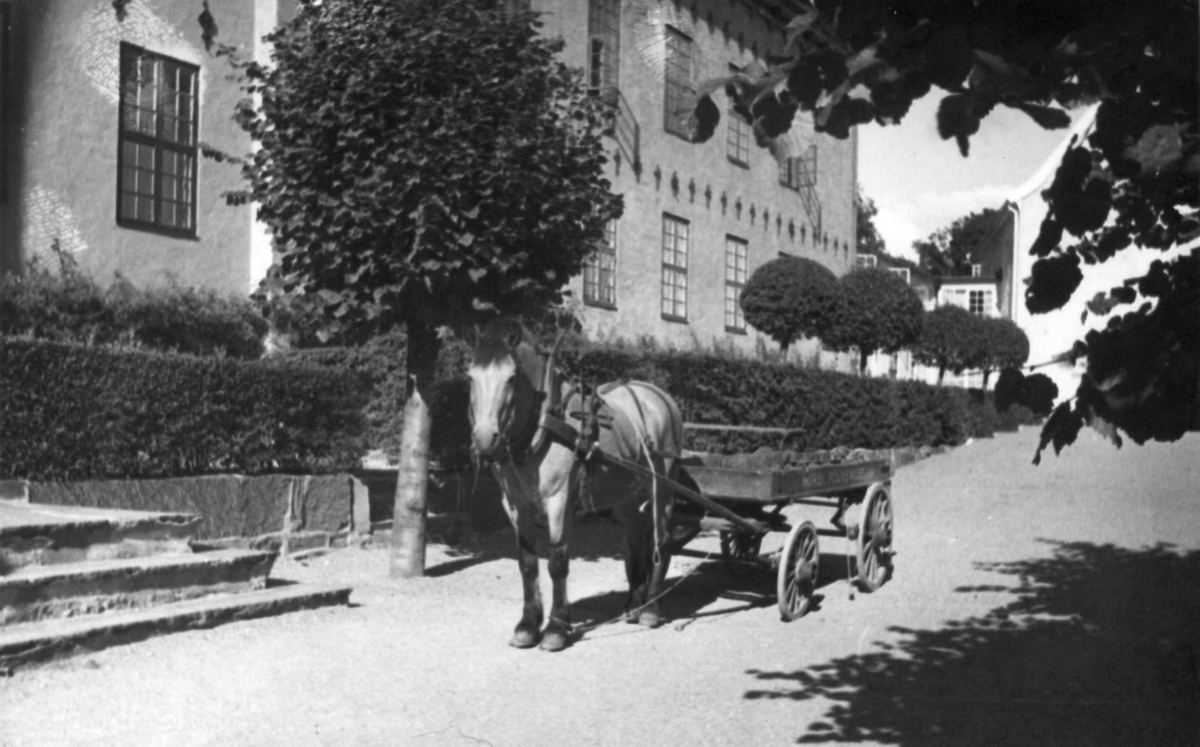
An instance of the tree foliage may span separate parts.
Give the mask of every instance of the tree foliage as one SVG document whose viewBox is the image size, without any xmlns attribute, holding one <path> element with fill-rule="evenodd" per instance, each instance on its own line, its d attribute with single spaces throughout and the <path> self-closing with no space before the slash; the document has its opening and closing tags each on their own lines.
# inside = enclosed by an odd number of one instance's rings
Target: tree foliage
<svg viewBox="0 0 1200 747">
<path fill-rule="evenodd" d="M 921 364 L 938 367 L 940 384 L 947 369 L 955 374 L 977 367 L 982 357 L 983 349 L 979 318 L 962 308 L 954 305 L 943 305 L 926 313 L 921 334 L 913 348 L 914 358 Z"/>
<path fill-rule="evenodd" d="M 886 243 L 876 226 L 874 221 L 878 213 L 878 209 L 873 200 L 863 194 L 861 185 L 857 185 L 855 198 L 856 218 L 856 254 L 861 255 L 876 255 L 886 254 Z"/>
<path fill-rule="evenodd" d="M 620 204 L 604 178 L 599 104 L 585 94 L 577 74 L 555 59 L 562 43 L 541 38 L 527 13 L 511 15 L 471 0 L 405 2 L 333 0 L 323 3 L 302 2 L 295 20 L 270 33 L 274 65 L 244 64 L 248 93 L 261 95 L 261 107 L 244 101 L 237 119 L 261 147 L 244 168 L 249 190 L 238 198 L 252 198 L 273 233 L 280 256 L 277 277 L 282 290 L 318 292 L 331 329 L 415 320 L 427 325 L 458 324 L 476 319 L 480 312 L 529 312 L 561 300 L 561 289 L 602 236 L 606 221 L 619 214 Z M 447 57 L 452 49 L 471 49 L 471 55 Z"/>
<path fill-rule="evenodd" d="M 1044 128 L 1066 128 L 1071 121 L 1064 109 L 1098 103 L 1094 130 L 1065 154 L 1053 184 L 1044 196 L 1050 208 L 1031 252 L 1037 257 L 1026 293 L 1027 307 L 1036 314 L 1063 307 L 1083 280 L 1083 267 L 1103 262 L 1132 246 L 1166 250 L 1200 236 L 1200 49 L 1196 3 L 1177 0 L 1070 0 L 1013 3 L 1007 0 L 952 3 L 923 0 L 857 0 L 819 6 L 805 4 L 788 27 L 782 51 L 769 64 L 698 86 L 695 122 L 697 133 L 713 133 L 722 110 L 710 97 L 723 88 L 734 100 L 734 109 L 751 115 L 758 144 L 784 156 L 785 135 L 798 111 L 811 112 L 815 130 L 844 139 L 855 124 L 900 122 L 913 102 L 939 87 L 945 91 L 935 119 L 941 137 L 954 140 L 964 157 L 982 120 L 1000 105 L 1020 110 Z M 1136 440 L 1179 438 L 1181 421 L 1196 420 L 1199 345 L 1195 344 L 1195 262 L 1186 256 L 1163 262 L 1133 296 L 1123 289 L 1108 300 L 1130 309 L 1104 330 L 1089 334 L 1076 351 L 1087 358 L 1089 370 L 1072 402 L 1062 404 L 1044 430 L 1044 442 L 1062 448 L 1086 422 L 1123 430 Z M 1132 400 L 1112 392 L 1130 386 L 1139 393 Z M 1176 312 L 1176 318 L 1155 312 L 1161 305 Z M 1137 359 L 1120 357 L 1134 348 L 1143 355 Z M 1158 414 L 1174 408 L 1179 414 L 1162 420 Z"/>
<path fill-rule="evenodd" d="M 987 208 L 957 219 L 950 225 L 932 233 L 925 239 L 913 243 L 913 248 L 918 254 L 920 266 L 936 276 L 962 276 L 970 274 L 975 250 L 991 235 L 1004 215 L 1004 210 Z"/>
<path fill-rule="evenodd" d="M 824 341 L 833 349 L 843 351 L 856 347 L 859 353 L 859 372 L 865 371 L 867 360 L 876 351 L 893 353 L 912 344 L 920 337 L 925 313 L 920 299 L 900 275 L 881 268 L 861 268 L 846 274 L 838 281 L 843 301 L 834 324 Z"/>
<path fill-rule="evenodd" d="M 778 343 L 785 352 L 792 342 L 802 337 L 815 337 L 824 339 L 832 328 L 840 309 L 841 301 L 837 278 L 829 268 L 809 259 L 786 256 L 771 260 L 757 268 L 751 275 L 742 291 L 740 302 L 746 322 Z"/>
<path fill-rule="evenodd" d="M 1030 348 L 1028 337 L 1022 329 L 1011 320 L 1002 318 L 979 318 L 982 341 L 982 348 L 977 365 L 984 372 L 984 389 L 991 372 L 1003 369 L 1020 369 L 1028 359 Z"/>
</svg>

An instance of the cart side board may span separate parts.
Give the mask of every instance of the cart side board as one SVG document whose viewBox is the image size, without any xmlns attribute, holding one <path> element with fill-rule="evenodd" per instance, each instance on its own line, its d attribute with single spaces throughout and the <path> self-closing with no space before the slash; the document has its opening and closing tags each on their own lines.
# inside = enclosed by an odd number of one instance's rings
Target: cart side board
<svg viewBox="0 0 1200 747">
<path fill-rule="evenodd" d="M 685 465 L 681 467 L 706 496 L 718 499 L 772 504 L 795 499 L 831 495 L 868 486 L 877 482 L 888 482 L 891 478 L 891 464 L 886 459 L 842 464 L 823 465 L 794 469 L 738 469 Z"/>
</svg>

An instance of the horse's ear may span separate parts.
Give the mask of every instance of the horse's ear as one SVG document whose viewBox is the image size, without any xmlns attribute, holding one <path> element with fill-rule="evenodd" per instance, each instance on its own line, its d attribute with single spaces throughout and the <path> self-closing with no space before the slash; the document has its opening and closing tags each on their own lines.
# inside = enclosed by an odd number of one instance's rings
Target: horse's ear
<svg viewBox="0 0 1200 747">
<path fill-rule="evenodd" d="M 522 342 L 523 334 L 523 330 L 521 324 L 515 321 L 511 321 L 507 326 L 504 336 L 505 343 L 510 349 L 514 349 Z"/>
</svg>

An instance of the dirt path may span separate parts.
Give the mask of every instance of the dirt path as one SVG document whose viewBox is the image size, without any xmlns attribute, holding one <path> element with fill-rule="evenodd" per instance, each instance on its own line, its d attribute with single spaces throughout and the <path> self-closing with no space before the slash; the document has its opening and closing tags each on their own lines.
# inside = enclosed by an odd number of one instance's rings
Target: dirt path
<svg viewBox="0 0 1200 747">
<path fill-rule="evenodd" d="M 895 479 L 898 554 L 895 578 L 878 593 L 849 599 L 839 541 L 823 543 L 824 599 L 819 609 L 791 625 L 778 621 L 771 573 L 703 561 L 717 541 L 701 537 L 673 564 L 673 579 L 694 571 L 667 599 L 668 624 L 654 632 L 619 624 L 597 627 L 561 654 L 511 650 L 504 644 L 519 613 L 520 583 L 507 536 L 490 538 L 469 555 L 431 546 L 429 578 L 407 583 L 387 581 L 385 549 L 346 549 L 305 564 L 280 564 L 274 575 L 298 580 L 354 583 L 353 606 L 304 612 L 163 637 L 0 679 L 0 745 L 81 744 L 261 745 L 288 744 L 468 745 L 777 744 L 812 742 L 915 744 L 1196 744 L 1199 705 L 1196 660 L 1200 644 L 1200 436 L 1173 444 L 1115 450 L 1088 433 L 1061 457 L 1030 467 L 1036 432 L 1027 431 L 973 444 L 906 468 Z M 601 622 L 619 613 L 625 596 L 615 528 L 595 520 L 584 527 L 570 577 L 576 622 Z M 772 534 L 763 549 L 783 542 Z"/>
</svg>

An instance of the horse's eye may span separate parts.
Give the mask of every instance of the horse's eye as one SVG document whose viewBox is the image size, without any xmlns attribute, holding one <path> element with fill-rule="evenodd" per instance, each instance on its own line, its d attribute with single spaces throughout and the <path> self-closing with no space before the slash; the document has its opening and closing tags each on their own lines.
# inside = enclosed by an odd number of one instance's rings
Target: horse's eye
<svg viewBox="0 0 1200 747">
<path fill-rule="evenodd" d="M 516 374 L 512 374 L 507 380 L 507 384 L 511 386 L 515 384 L 516 378 Z"/>
</svg>

